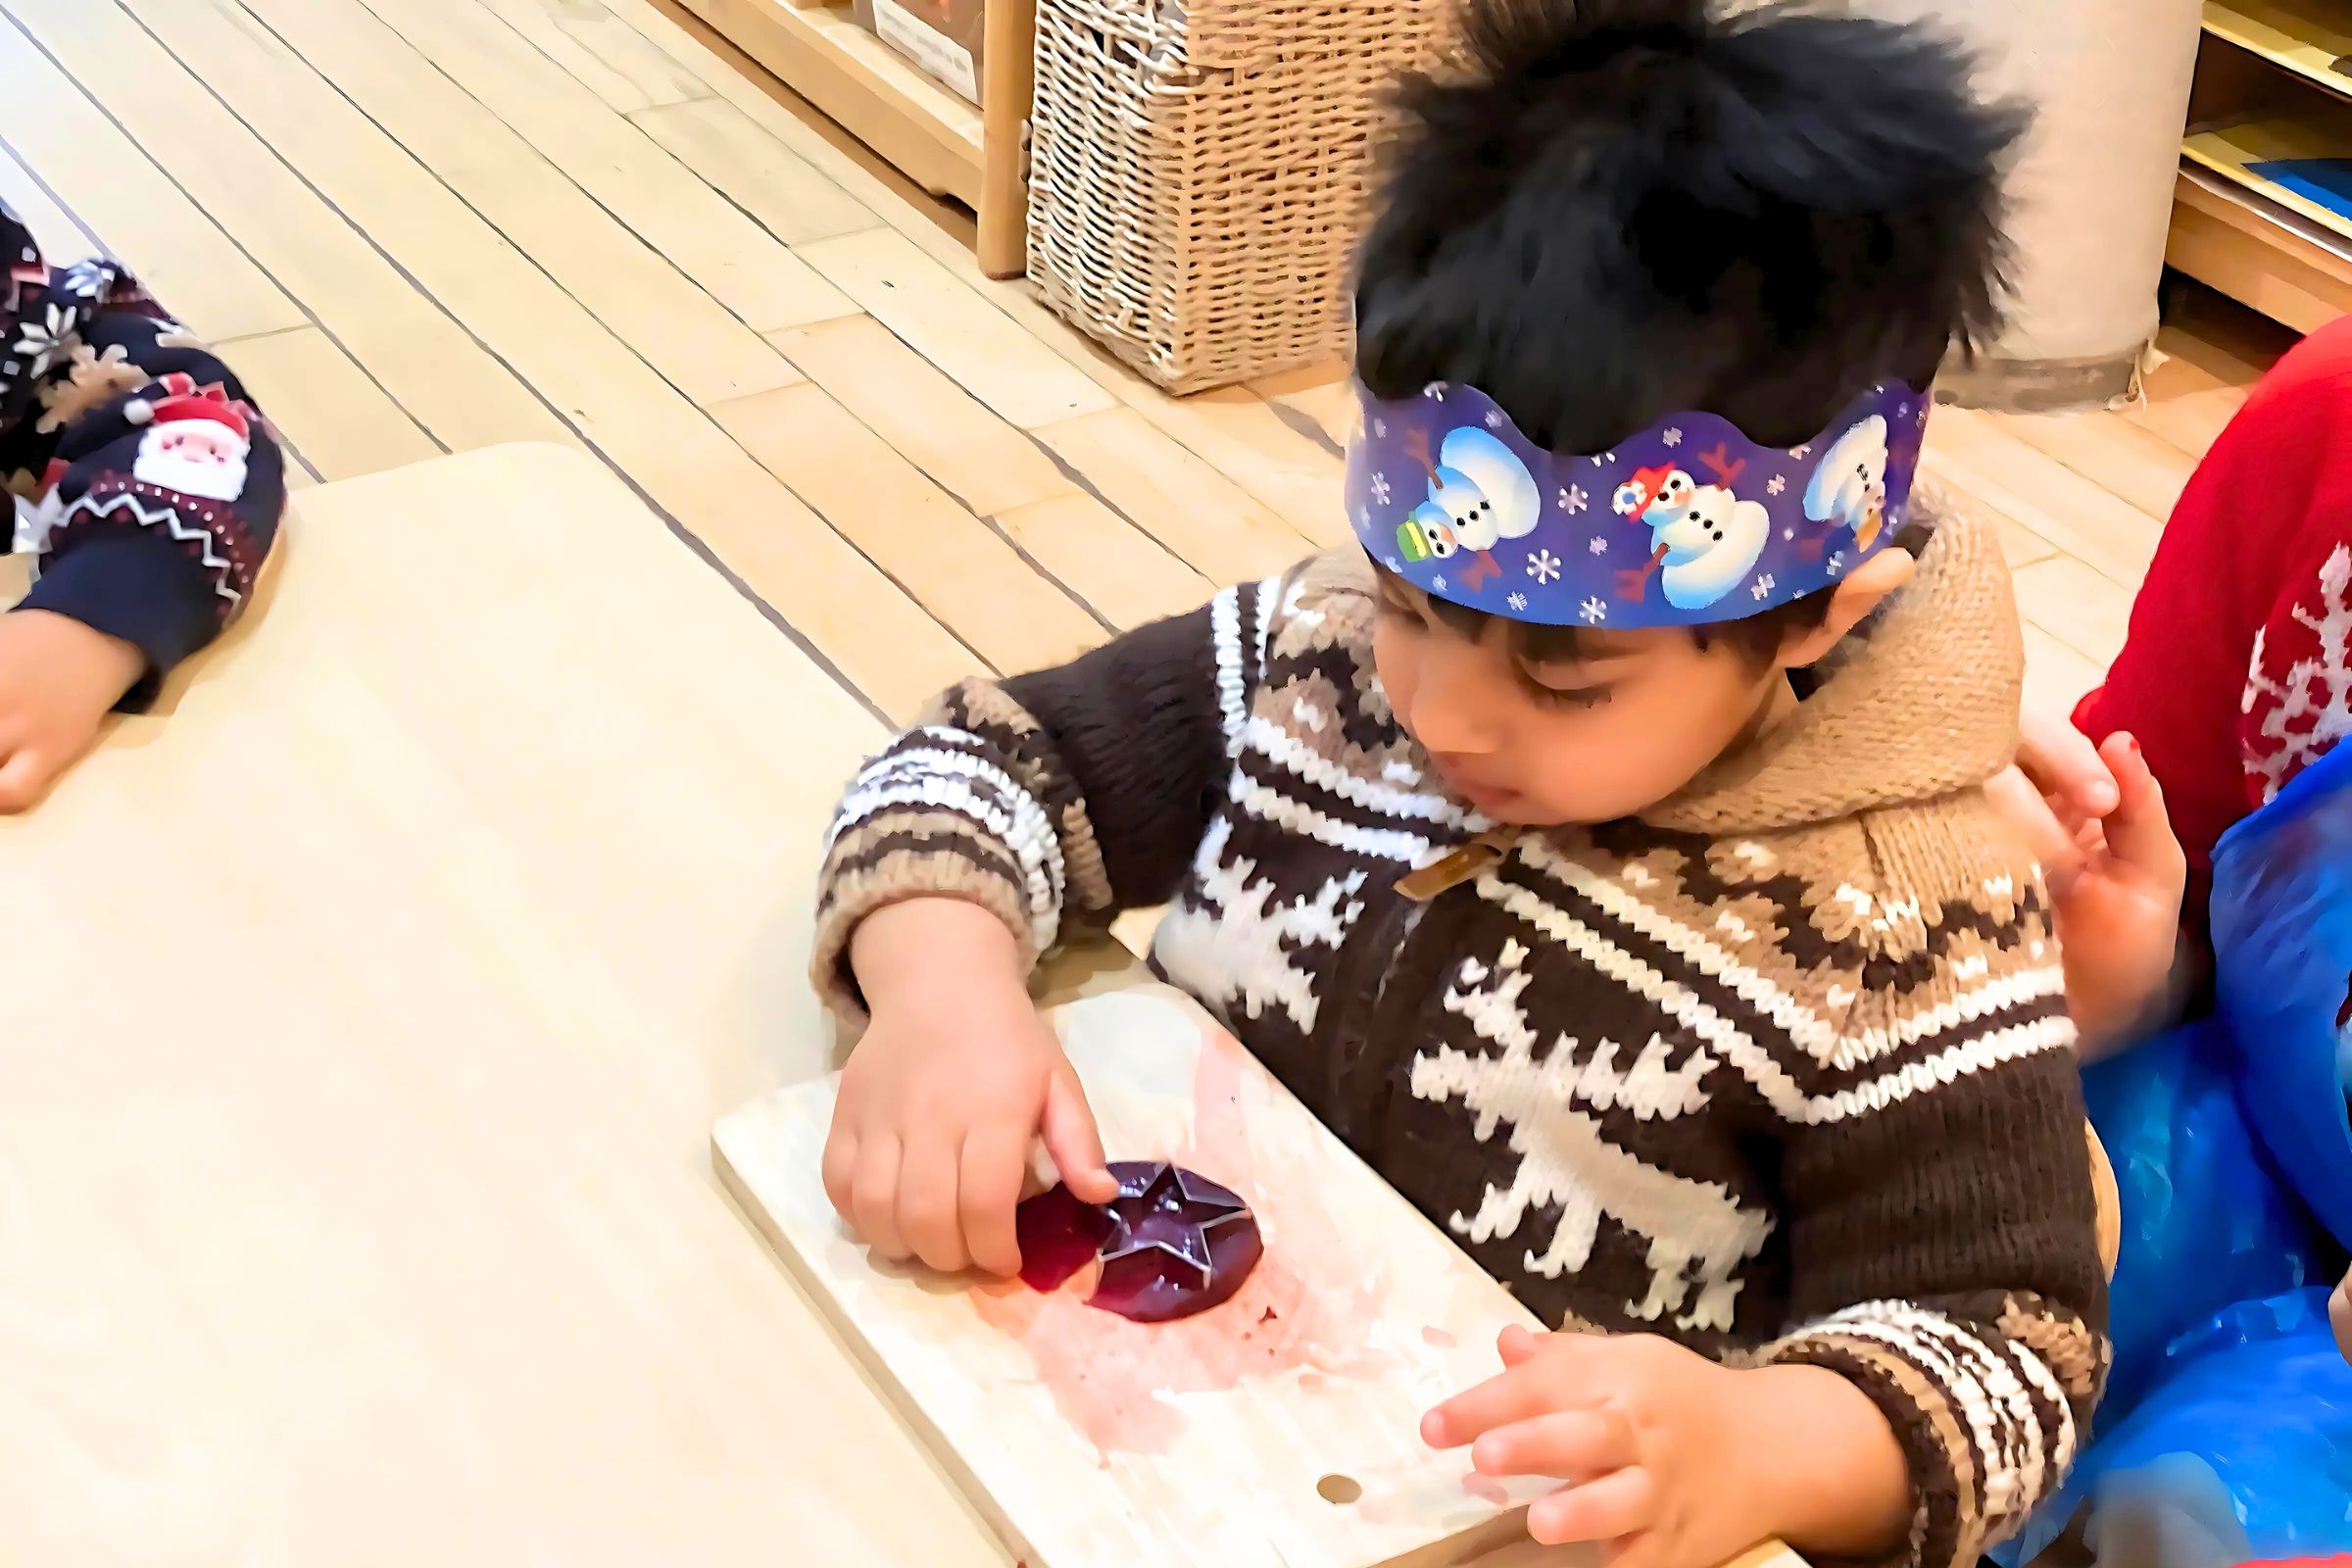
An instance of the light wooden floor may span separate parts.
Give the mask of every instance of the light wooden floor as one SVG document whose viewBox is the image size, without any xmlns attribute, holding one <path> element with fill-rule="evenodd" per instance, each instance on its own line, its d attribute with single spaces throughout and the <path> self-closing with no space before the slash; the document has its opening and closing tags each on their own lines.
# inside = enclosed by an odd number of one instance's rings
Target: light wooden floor
<svg viewBox="0 0 2352 1568">
<path fill-rule="evenodd" d="M 133 265 L 176 314 L 222 344 L 299 453 L 306 479 L 336 479 L 497 442 L 546 440 L 589 449 L 879 712 L 897 719 L 961 674 L 1035 666 L 1345 537 L 1337 497 L 1348 397 L 1327 375 L 1301 375 L 1178 402 L 1126 375 L 1013 286 L 980 278 L 956 221 L 882 173 L 715 41 L 650 0 L 0 0 L 0 187 L 59 256 L 101 245 Z M 2058 702 L 2089 686 L 2122 638 L 2130 597 L 2190 466 L 2284 341 L 2265 324 L 2208 296 L 2167 330 L 2147 406 L 2125 413 L 2026 419 L 1941 410 L 1932 425 L 1932 462 L 2004 519 L 2040 700 Z M 419 561 L 421 592 L 466 563 Z"/>
</svg>

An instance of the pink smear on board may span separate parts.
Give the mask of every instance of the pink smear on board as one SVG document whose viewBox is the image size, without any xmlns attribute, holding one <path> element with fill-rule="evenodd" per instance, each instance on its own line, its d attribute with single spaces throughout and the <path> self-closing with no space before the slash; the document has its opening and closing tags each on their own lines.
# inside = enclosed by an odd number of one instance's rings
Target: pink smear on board
<svg viewBox="0 0 2352 1568">
<path fill-rule="evenodd" d="M 1509 1500 L 1509 1492 L 1501 1480 L 1472 1471 L 1462 1477 L 1461 1486 L 1464 1493 L 1473 1497 L 1497 1506 L 1505 1505 Z"/>
<path fill-rule="evenodd" d="M 1182 1412 L 1157 1395 L 1219 1392 L 1300 1368 L 1315 1376 L 1376 1377 L 1389 1359 L 1370 1348 L 1367 1335 L 1387 1287 L 1375 1261 L 1361 1257 L 1317 1200 L 1312 1179 L 1263 1180 L 1247 1123 L 1244 1077 L 1263 1074 L 1221 1030 L 1207 1029 L 1196 1071 L 1194 1131 L 1186 1147 L 1169 1156 L 1235 1190 L 1255 1211 L 1267 1242 L 1264 1255 L 1231 1299 L 1196 1316 L 1160 1324 L 1137 1324 L 1087 1305 L 1085 1290 L 1070 1285 L 1044 1295 L 1015 1282 L 993 1282 L 975 1289 L 971 1298 L 982 1320 L 1024 1347 L 1062 1416 L 1106 1458 L 1113 1452 L 1161 1452 L 1182 1429 Z"/>
<path fill-rule="evenodd" d="M 1441 1327 L 1432 1325 L 1423 1327 L 1421 1335 L 1426 1344 L 1439 1348 L 1452 1348 L 1459 1343 L 1455 1335 Z"/>
</svg>

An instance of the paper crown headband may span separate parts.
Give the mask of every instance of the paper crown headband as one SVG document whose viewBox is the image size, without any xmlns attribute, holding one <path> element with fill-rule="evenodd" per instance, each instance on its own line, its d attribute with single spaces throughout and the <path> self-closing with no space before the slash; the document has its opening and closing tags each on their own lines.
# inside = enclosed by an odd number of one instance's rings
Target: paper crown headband
<svg viewBox="0 0 2352 1568">
<path fill-rule="evenodd" d="M 1596 455 L 1559 456 L 1535 447 L 1492 401 L 1473 388 L 1438 383 L 1409 399 L 1385 402 L 1359 386 L 1363 423 L 1349 453 L 1346 502 L 1358 540 L 1388 569 L 1438 598 L 1509 619 L 1539 623 L 1645 627 L 1716 623 L 1756 614 L 1830 585 L 1887 544 L 1901 525 L 1918 461 L 1929 399 L 1917 389 L 1889 381 L 1857 398 L 1814 441 L 1788 449 L 1758 446 L 1724 417 L 1699 412 L 1671 416 Z"/>
</svg>

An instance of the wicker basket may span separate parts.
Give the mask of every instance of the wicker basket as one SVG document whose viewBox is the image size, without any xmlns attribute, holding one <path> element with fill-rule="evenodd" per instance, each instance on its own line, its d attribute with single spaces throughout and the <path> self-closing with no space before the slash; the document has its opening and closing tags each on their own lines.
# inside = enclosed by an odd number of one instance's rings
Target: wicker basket
<svg viewBox="0 0 2352 1568">
<path fill-rule="evenodd" d="M 1384 90 L 1399 71 L 1432 59 L 1452 7 L 1438 0 L 1038 0 L 1027 268 L 1050 306 L 1151 378 L 1173 391 L 1190 391 L 1335 359 L 1346 351 L 1348 315 L 1346 283 Z"/>
</svg>

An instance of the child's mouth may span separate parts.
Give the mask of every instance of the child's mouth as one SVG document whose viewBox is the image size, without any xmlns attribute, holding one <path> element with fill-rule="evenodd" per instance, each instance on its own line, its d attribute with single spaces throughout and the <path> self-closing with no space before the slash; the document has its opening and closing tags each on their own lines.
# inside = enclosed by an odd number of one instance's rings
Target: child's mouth
<svg viewBox="0 0 2352 1568">
<path fill-rule="evenodd" d="M 1452 793 L 1479 811 L 1490 816 L 1502 813 L 1521 800 L 1517 792 L 1447 767 L 1441 761 L 1438 768 Z"/>
</svg>

